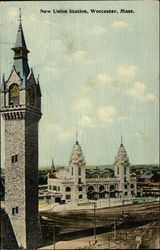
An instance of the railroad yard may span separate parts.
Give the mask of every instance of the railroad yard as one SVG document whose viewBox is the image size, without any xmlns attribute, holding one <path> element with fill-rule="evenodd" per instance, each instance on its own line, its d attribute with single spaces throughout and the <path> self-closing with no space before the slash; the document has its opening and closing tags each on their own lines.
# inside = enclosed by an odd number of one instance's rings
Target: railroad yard
<svg viewBox="0 0 160 250">
<path fill-rule="evenodd" d="M 155 203 L 151 203 L 131 205 L 98 209 L 96 209 L 94 218 L 94 210 L 77 210 L 56 212 L 50 211 L 40 212 L 41 218 L 42 230 L 44 241 L 44 247 L 40 249 L 53 249 L 55 244 L 56 249 L 105 249 L 149 249 L 153 248 L 158 249 L 159 245 L 160 211 L 160 204 L 156 201 Z M 94 235 L 94 226 L 96 223 L 96 239 Z"/>
</svg>

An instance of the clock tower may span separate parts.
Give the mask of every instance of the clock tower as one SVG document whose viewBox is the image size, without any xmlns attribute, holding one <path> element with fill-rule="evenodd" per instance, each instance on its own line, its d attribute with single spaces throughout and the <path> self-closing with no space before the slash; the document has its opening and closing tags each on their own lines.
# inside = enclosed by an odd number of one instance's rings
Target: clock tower
<svg viewBox="0 0 160 250">
<path fill-rule="evenodd" d="M 34 249 L 38 247 L 42 244 L 42 237 L 40 223 L 38 213 L 38 123 L 41 117 L 41 92 L 38 78 L 36 81 L 33 72 L 29 67 L 28 62 L 28 55 L 29 51 L 26 45 L 22 27 L 21 16 L 15 45 L 12 49 L 14 53 L 14 62 L 12 70 L 8 79 L 6 79 L 3 75 L 1 91 L 1 111 L 5 124 L 5 210 L 9 217 L 18 245 L 26 249 Z"/>
</svg>

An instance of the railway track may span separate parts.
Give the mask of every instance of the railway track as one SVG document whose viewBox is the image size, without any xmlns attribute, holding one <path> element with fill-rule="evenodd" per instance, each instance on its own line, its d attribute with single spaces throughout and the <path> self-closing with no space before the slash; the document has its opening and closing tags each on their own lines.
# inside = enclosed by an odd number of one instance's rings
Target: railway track
<svg viewBox="0 0 160 250">
<path fill-rule="evenodd" d="M 156 221 L 160 218 L 160 212 L 158 202 L 153 204 L 131 205 L 123 207 L 117 207 L 98 209 L 96 211 L 96 231 L 98 235 L 105 232 L 112 232 L 114 228 L 114 221 L 116 218 L 117 224 L 117 230 L 126 229 L 131 230 L 133 227 L 133 231 L 138 227 L 143 227 L 143 226 Z M 93 235 L 93 210 L 73 210 L 75 211 L 55 212 L 41 212 L 42 220 L 42 231 L 45 237 L 49 242 L 52 238 L 53 232 L 53 226 L 56 225 L 56 240 L 64 240 L 75 239 L 88 236 Z"/>
</svg>

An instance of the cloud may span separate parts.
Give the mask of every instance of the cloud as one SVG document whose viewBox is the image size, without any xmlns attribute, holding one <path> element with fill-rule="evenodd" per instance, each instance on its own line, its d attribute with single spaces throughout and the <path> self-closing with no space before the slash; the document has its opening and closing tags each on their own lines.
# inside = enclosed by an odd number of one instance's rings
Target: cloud
<svg viewBox="0 0 160 250">
<path fill-rule="evenodd" d="M 117 71 L 119 76 L 124 77 L 133 77 L 135 75 L 137 68 L 138 67 L 134 65 L 130 66 L 127 66 L 123 65 L 119 67 Z"/>
<path fill-rule="evenodd" d="M 133 87 L 130 88 L 128 92 L 129 95 L 141 100 L 146 101 L 152 103 L 158 103 L 158 101 L 155 95 L 151 93 L 147 93 L 147 94 L 145 93 L 146 89 L 147 89 L 145 84 L 142 82 L 137 81 L 133 86 Z"/>
<path fill-rule="evenodd" d="M 127 23 L 123 21 L 116 21 L 112 23 L 112 27 L 117 30 L 124 28 L 127 26 Z"/>
<path fill-rule="evenodd" d="M 88 115 L 82 115 L 81 119 L 80 124 L 82 127 L 94 127 L 91 119 Z"/>
<path fill-rule="evenodd" d="M 143 98 L 142 97 L 146 88 L 145 84 L 143 82 L 139 82 L 139 81 L 135 83 L 133 87 L 129 89 L 129 95 L 139 98 Z"/>
<path fill-rule="evenodd" d="M 93 30 L 93 33 L 98 35 L 99 34 L 103 34 L 107 32 L 107 29 L 102 26 L 98 25 L 96 25 Z"/>
<path fill-rule="evenodd" d="M 88 81 L 86 85 L 86 89 L 89 90 L 97 89 L 98 88 L 108 84 L 114 84 L 116 83 L 115 79 L 110 76 L 106 74 L 101 74 L 101 73 L 99 74 L 93 79 L 94 78 L 88 79 Z"/>
<path fill-rule="evenodd" d="M 87 54 L 88 55 L 87 51 L 81 50 L 79 50 L 74 53 L 74 57 L 79 60 L 80 59 L 86 58 Z"/>
<path fill-rule="evenodd" d="M 65 130 L 67 131 L 61 131 L 59 135 L 60 140 L 61 139 L 65 139 L 63 140 L 70 138 L 74 136 L 74 135 L 73 131 L 69 130 Z"/>
<path fill-rule="evenodd" d="M 49 123 L 48 130 L 49 134 L 53 134 L 51 133 L 55 134 L 53 135 L 61 139 L 65 139 L 63 140 L 70 138 L 74 136 L 74 134 L 72 130 L 70 129 L 64 129 L 60 126 L 56 124 L 52 123 L 50 125 Z"/>
<path fill-rule="evenodd" d="M 158 101 L 156 97 L 154 97 L 156 96 L 151 93 L 150 93 L 146 95 L 145 98 L 148 102 L 154 103 L 158 103 Z"/>
<path fill-rule="evenodd" d="M 117 113 L 117 109 L 113 106 L 102 106 L 104 107 L 99 107 L 97 110 L 97 114 L 100 120 L 104 123 L 112 122 L 116 117 Z"/>
<path fill-rule="evenodd" d="M 8 16 L 10 20 L 15 19 L 16 18 L 17 20 L 18 16 L 18 9 L 16 8 L 11 8 L 8 12 Z"/>
<path fill-rule="evenodd" d="M 79 99 L 74 103 L 73 108 L 76 113 L 87 114 L 93 107 L 92 102 L 87 98 L 82 98 L 84 99 Z"/>
</svg>

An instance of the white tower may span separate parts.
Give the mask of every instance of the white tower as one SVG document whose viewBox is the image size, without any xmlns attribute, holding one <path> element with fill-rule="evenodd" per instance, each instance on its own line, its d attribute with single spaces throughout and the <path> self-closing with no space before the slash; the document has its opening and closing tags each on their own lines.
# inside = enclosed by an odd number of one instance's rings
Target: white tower
<svg viewBox="0 0 160 250">
<path fill-rule="evenodd" d="M 86 199 L 86 186 L 85 169 L 85 165 L 86 165 L 84 156 L 83 155 L 81 147 L 78 142 L 77 140 L 73 147 L 71 156 L 69 164 L 69 174 L 72 179 L 73 177 L 74 182 L 73 199 L 73 200 L 77 202 L 77 201 Z"/>
<path fill-rule="evenodd" d="M 119 178 L 120 182 L 119 192 L 120 191 L 122 191 L 122 198 L 129 198 L 131 194 L 130 193 L 130 166 L 129 159 L 127 155 L 127 153 L 121 141 L 121 143 L 116 157 L 114 162 L 115 172 L 115 176 Z"/>
</svg>

